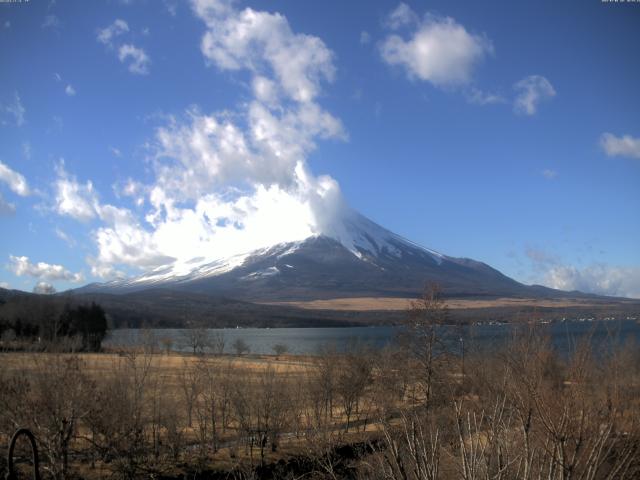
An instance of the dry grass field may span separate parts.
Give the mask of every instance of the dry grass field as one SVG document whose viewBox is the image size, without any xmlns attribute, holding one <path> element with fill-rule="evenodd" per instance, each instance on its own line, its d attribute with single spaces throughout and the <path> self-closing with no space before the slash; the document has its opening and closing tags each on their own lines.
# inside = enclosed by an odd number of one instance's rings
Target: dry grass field
<svg viewBox="0 0 640 480">
<path fill-rule="evenodd" d="M 365 384 L 352 392 L 345 406 L 336 393 L 328 412 L 325 404 L 312 397 L 310 392 L 321 382 L 322 368 L 317 357 L 297 355 L 195 355 L 134 350 L 108 353 L 83 353 L 79 354 L 18 352 L 0 353 L 1 379 L 30 379 L 35 385 L 34 395 L 42 395 L 39 383 L 58 388 L 59 392 L 49 392 L 22 411 L 16 403 L 21 396 L 0 395 L 0 406 L 9 406 L 0 416 L 0 442 L 4 447 L 12 430 L 5 422 L 13 415 L 22 425 L 34 421 L 34 427 L 42 422 L 40 408 L 51 411 L 71 407 L 64 401 L 58 405 L 59 396 L 77 388 L 86 390 L 87 395 L 71 408 L 78 411 L 91 409 L 106 398 L 114 403 L 107 409 L 98 408 L 99 415 L 107 417 L 97 419 L 98 428 L 102 428 L 100 452 L 134 450 L 129 425 L 139 423 L 145 434 L 136 441 L 151 449 L 161 447 L 169 452 L 147 463 L 153 465 L 149 470 L 167 476 L 184 474 L 183 464 L 198 464 L 198 469 L 231 471 L 241 466 L 271 463 L 296 456 L 306 456 L 320 448 L 362 441 L 368 433 L 378 429 L 374 421 L 373 399 L 364 392 Z M 129 475 L 110 461 L 93 460 L 87 464 L 87 458 L 92 458 L 96 434 L 90 413 L 76 419 L 74 438 L 69 445 L 73 470 L 85 478 Z M 122 437 L 122 445 L 111 444 L 108 436 Z M 58 378 L 55 386 L 48 384 L 45 377 Z M 180 451 L 179 457 L 169 458 L 172 451 Z M 111 417 L 114 427 L 103 425 Z M 323 364 L 333 372 L 335 365 Z M 350 387 L 350 382 L 343 386 L 346 392 Z M 371 369 L 362 373 L 369 378 Z M 55 405 L 49 405 L 49 393 Z"/>
<path fill-rule="evenodd" d="M 155 353 L 147 355 L 139 354 L 133 357 L 140 366 L 145 362 L 149 362 L 150 369 L 162 376 L 169 379 L 178 377 L 184 370 L 203 363 L 213 367 L 222 367 L 230 364 L 235 369 L 257 373 L 264 372 L 268 367 L 279 373 L 285 373 L 289 375 L 304 375 L 313 364 L 310 357 L 299 355 L 258 355 L 234 356 L 229 355 L 221 356 L 210 356 L 183 354 L 173 352 L 169 354 L 163 353 Z M 85 373 L 95 378 L 99 378 L 114 371 L 114 367 L 130 359 L 129 355 L 124 351 L 109 353 L 89 353 L 73 354 L 81 359 Z M 26 372 L 38 369 L 41 364 L 46 364 L 62 355 L 58 353 L 48 353 L 12 352 L 0 354 L 3 371 L 8 372 L 15 370 Z"/>
<path fill-rule="evenodd" d="M 355 297 L 353 298 L 340 298 L 320 300 L 282 302 L 272 302 L 266 304 L 293 306 L 313 310 L 362 311 L 405 311 L 410 308 L 411 302 L 415 299 L 409 298 L 381 297 Z M 552 308 L 587 307 L 595 305 L 592 300 L 568 299 L 545 299 L 509 298 L 499 298 L 490 300 L 468 299 L 447 299 L 447 305 L 450 310 L 467 309 L 477 309 L 505 307 L 529 307 Z M 606 306 L 606 303 L 599 302 L 598 306 Z"/>
<path fill-rule="evenodd" d="M 313 356 L 169 354 L 150 349 L 99 353 L 0 353 L 0 443 L 3 447 L 17 426 L 32 428 L 40 444 L 44 478 L 75 479 L 207 478 L 270 479 L 278 478 L 403 480 L 525 478 L 524 471 L 544 471 L 550 480 L 567 480 L 567 470 L 584 479 L 635 479 L 640 473 L 640 358 L 633 344 L 603 352 L 593 352 L 588 342 L 578 346 L 570 357 L 559 355 L 541 329 L 525 329 L 500 351 L 476 353 L 471 347 L 464 358 L 440 350 L 432 323 L 417 322 L 404 342 L 384 350 L 326 351 Z M 437 474 L 403 475 L 403 471 L 423 468 Z M 0 478 L 6 465 L 0 460 Z M 0 446 L 0 458 L 7 452 Z"/>
</svg>

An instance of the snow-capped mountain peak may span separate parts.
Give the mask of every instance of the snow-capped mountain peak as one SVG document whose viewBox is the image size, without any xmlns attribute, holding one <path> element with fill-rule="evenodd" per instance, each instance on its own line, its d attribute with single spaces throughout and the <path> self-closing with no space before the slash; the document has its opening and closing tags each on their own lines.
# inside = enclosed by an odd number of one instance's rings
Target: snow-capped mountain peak
<svg viewBox="0 0 640 480">
<path fill-rule="evenodd" d="M 351 296 L 412 296 L 420 292 L 426 282 L 434 281 L 439 283 L 445 291 L 458 295 L 471 295 L 496 294 L 503 295 L 520 294 L 527 288 L 481 262 L 449 257 L 418 245 L 382 227 L 355 211 L 346 211 L 340 217 L 315 229 L 305 238 L 297 238 L 222 258 L 213 252 L 209 258 L 194 258 L 189 261 L 163 266 L 137 277 L 83 287 L 84 291 L 124 292 L 157 288 L 177 289 L 196 293 L 221 294 L 235 298 L 252 300 L 261 299 L 327 298 Z"/>
</svg>

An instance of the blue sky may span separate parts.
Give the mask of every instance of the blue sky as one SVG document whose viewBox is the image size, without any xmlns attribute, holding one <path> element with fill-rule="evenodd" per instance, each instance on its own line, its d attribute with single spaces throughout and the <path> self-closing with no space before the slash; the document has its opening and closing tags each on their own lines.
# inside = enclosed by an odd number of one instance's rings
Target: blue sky
<svg viewBox="0 0 640 480">
<path fill-rule="evenodd" d="M 450 1 L 409 2 L 193 1 L 33 1 L 0 5 L 0 285 L 21 289 L 59 290 L 147 270 L 172 261 L 187 265 L 192 257 L 216 258 L 273 242 L 317 233 L 347 204 L 390 230 L 444 254 L 481 260 L 522 282 L 640 298 L 640 56 L 640 4 L 598 1 L 474 2 Z"/>
</svg>

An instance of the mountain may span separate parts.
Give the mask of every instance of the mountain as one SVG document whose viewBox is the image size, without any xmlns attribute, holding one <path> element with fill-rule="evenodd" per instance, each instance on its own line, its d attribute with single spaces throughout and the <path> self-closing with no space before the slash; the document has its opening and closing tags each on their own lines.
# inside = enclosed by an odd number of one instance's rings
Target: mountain
<svg viewBox="0 0 640 480">
<path fill-rule="evenodd" d="M 213 327 L 341 326 L 399 323 L 406 318 L 407 299 L 418 297 L 427 282 L 438 282 L 451 306 L 451 320 L 463 322 L 492 321 L 511 321 L 541 316 L 547 318 L 612 317 L 637 316 L 640 312 L 640 302 L 523 285 L 485 264 L 471 259 L 450 257 L 416 244 L 376 224 L 358 213 L 351 211 L 321 229 L 317 229 L 310 235 L 225 258 L 194 259 L 161 267 L 137 277 L 90 285 L 57 295 L 60 301 L 78 303 L 98 302 L 105 309 L 113 327 L 179 327 L 198 324 Z M 0 322 L 4 311 L 13 304 L 38 295 L 0 289 Z M 391 307 L 379 306 L 386 301 Z"/>
<path fill-rule="evenodd" d="M 427 282 L 437 282 L 448 297 L 558 297 L 566 293 L 538 286 L 525 286 L 483 263 L 469 259 L 450 257 L 416 244 L 378 225 L 357 212 L 349 211 L 327 226 L 305 239 L 282 243 L 227 258 L 217 258 L 213 252 L 209 261 L 195 259 L 187 263 L 167 265 L 137 277 L 90 285 L 78 289 L 75 293 L 129 293 L 159 288 L 198 294 L 219 295 L 251 301 L 284 301 L 371 296 L 398 297 L 410 297 L 418 295 Z"/>
</svg>

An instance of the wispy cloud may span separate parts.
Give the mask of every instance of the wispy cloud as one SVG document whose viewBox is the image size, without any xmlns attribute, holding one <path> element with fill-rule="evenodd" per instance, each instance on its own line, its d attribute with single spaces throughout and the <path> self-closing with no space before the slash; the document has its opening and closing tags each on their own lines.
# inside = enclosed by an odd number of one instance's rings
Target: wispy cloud
<svg viewBox="0 0 640 480">
<path fill-rule="evenodd" d="M 76 95 L 76 91 L 74 87 L 72 85 L 68 84 L 65 89 L 65 92 L 67 96 L 74 96 Z"/>
<path fill-rule="evenodd" d="M 619 156 L 640 159 L 640 138 L 634 137 L 630 135 L 617 136 L 610 133 L 604 133 L 600 139 L 600 145 L 607 156 Z"/>
<path fill-rule="evenodd" d="M 394 30 L 407 26 L 418 24 L 420 20 L 417 14 L 405 3 L 400 3 L 387 17 L 384 22 L 387 27 Z"/>
<path fill-rule="evenodd" d="M 546 178 L 550 180 L 551 180 L 555 179 L 558 175 L 558 173 L 556 170 L 550 169 L 545 169 L 542 171 L 542 175 Z"/>
<path fill-rule="evenodd" d="M 66 233 L 62 230 L 60 228 L 56 227 L 54 231 L 57 237 L 64 241 L 69 247 L 73 247 L 76 245 L 76 241 Z"/>
<path fill-rule="evenodd" d="M 130 72 L 139 75 L 145 75 L 149 73 L 149 68 L 151 64 L 151 59 L 144 49 L 135 45 L 130 42 L 123 41 L 121 37 L 126 36 L 130 31 L 128 23 L 122 19 L 116 19 L 113 23 L 104 28 L 98 29 L 96 37 L 97 41 L 107 46 L 109 50 L 115 50 L 118 58 L 122 63 L 126 63 Z"/>
<path fill-rule="evenodd" d="M 30 142 L 26 141 L 22 143 L 22 152 L 23 156 L 26 160 L 30 160 L 32 156 L 32 147 Z"/>
<path fill-rule="evenodd" d="M 108 45 L 112 45 L 112 40 L 121 35 L 129 31 L 129 27 L 126 21 L 120 19 L 116 19 L 112 24 L 104 28 L 98 30 L 97 37 L 98 42 Z"/>
<path fill-rule="evenodd" d="M 21 126 L 25 124 L 26 120 L 26 110 L 22 104 L 20 96 L 16 90 L 12 100 L 4 104 L 0 104 L 0 113 L 4 114 L 0 118 L 0 123 L 4 125 L 11 123 L 17 126 Z"/>
<path fill-rule="evenodd" d="M 499 104 L 506 103 L 507 99 L 503 96 L 497 93 L 486 92 L 479 89 L 475 87 L 470 87 L 466 92 L 466 98 L 469 103 L 482 106 L 485 105 Z"/>
<path fill-rule="evenodd" d="M 517 94 L 514 103 L 514 112 L 530 116 L 535 114 L 538 110 L 539 104 L 554 97 L 556 92 L 549 80 L 542 76 L 538 75 L 530 75 L 517 82 L 514 87 Z"/>
<path fill-rule="evenodd" d="M 131 73 L 142 75 L 148 74 L 151 61 L 149 57 L 143 49 L 130 44 L 125 44 L 120 46 L 118 53 L 119 60 L 123 63 L 128 63 L 128 68 Z"/>
<path fill-rule="evenodd" d="M 55 30 L 59 29 L 61 26 L 61 22 L 59 18 L 54 14 L 49 14 L 47 15 L 46 15 L 42 24 L 42 28 L 47 28 Z"/>
<path fill-rule="evenodd" d="M 1 161 L 0 162 L 0 182 L 4 183 L 15 193 L 21 196 L 28 196 L 30 193 L 30 189 L 24 176 L 16 171 L 12 169 Z"/>
</svg>

